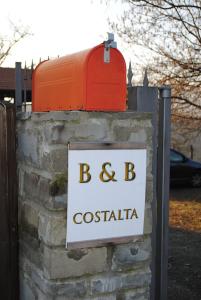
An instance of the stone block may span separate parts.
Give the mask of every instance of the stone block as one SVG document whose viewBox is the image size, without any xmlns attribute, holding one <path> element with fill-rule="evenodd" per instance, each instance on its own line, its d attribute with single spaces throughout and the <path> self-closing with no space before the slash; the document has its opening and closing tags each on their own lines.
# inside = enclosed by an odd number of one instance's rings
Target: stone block
<svg viewBox="0 0 201 300">
<path fill-rule="evenodd" d="M 139 289 L 128 291 L 124 293 L 123 292 L 122 298 L 119 298 L 119 300 L 148 300 L 150 299 L 149 288 L 148 286 L 147 288 L 143 289 Z"/>
<path fill-rule="evenodd" d="M 45 212 L 40 212 L 39 215 L 39 228 L 38 226 L 39 237 L 44 243 L 50 246 L 58 246 L 60 245 L 65 246 L 66 236 L 66 212 L 61 214 L 62 213 L 49 214 L 51 213 Z"/>
<path fill-rule="evenodd" d="M 67 207 L 67 194 L 62 194 L 64 195 L 59 195 L 54 197 L 53 200 L 53 205 L 55 206 L 53 206 L 55 210 L 59 210 L 66 209 Z"/>
<path fill-rule="evenodd" d="M 91 294 L 94 295 L 98 294 L 111 293 L 117 291 L 122 288 L 121 283 L 121 276 L 119 276 L 115 274 L 114 276 L 105 275 L 105 276 L 92 279 L 91 284 Z"/>
<path fill-rule="evenodd" d="M 34 288 L 34 290 L 38 298 L 35 299 L 47 300 L 46 299 L 50 300 L 61 299 L 81 299 L 87 295 L 88 286 L 87 284 L 87 280 L 81 279 L 76 279 L 72 280 L 72 279 L 66 281 L 62 280 L 48 280 L 42 275 L 44 275 L 42 271 L 37 268 L 36 267 L 36 266 L 31 264 L 29 260 L 23 258 L 23 260 L 21 266 L 22 270 L 28 274 L 29 279 L 32 284 Z M 39 298 L 43 296 L 44 294 L 46 298 L 45 298 Z M 28 300 L 30 299 L 25 299 Z"/>
<path fill-rule="evenodd" d="M 41 201 L 43 204 L 44 200 L 44 199 L 49 198 L 50 194 L 50 179 L 45 178 L 40 176 L 40 175 L 35 172 L 24 172 L 24 196 L 33 199 L 38 199 L 39 203 Z"/>
<path fill-rule="evenodd" d="M 46 122 L 43 127 L 44 136 L 44 140 L 47 144 L 52 145 L 52 144 L 56 145 L 60 144 L 66 145 L 68 141 L 72 141 L 79 140 L 79 141 L 88 139 L 91 140 L 103 139 L 107 137 L 109 130 L 108 125 L 108 121 L 104 117 L 100 118 L 95 118 L 91 117 L 87 115 L 83 115 L 81 119 L 77 118 L 71 119 L 61 122 L 56 121 L 54 122 Z"/>
<path fill-rule="evenodd" d="M 66 145 L 68 140 L 72 139 L 75 135 L 75 125 L 77 121 L 79 124 L 79 120 L 75 119 L 76 120 L 70 120 L 67 122 L 46 122 L 43 127 L 44 136 L 44 140 L 46 144 L 51 145 L 62 144 Z"/>
<path fill-rule="evenodd" d="M 60 146 L 55 149 L 49 148 L 45 151 L 42 151 L 41 149 L 41 168 L 44 169 L 49 172 L 54 173 L 67 173 L 67 143 L 66 146 Z"/>
<path fill-rule="evenodd" d="M 20 300 L 34 300 L 38 299 L 36 297 L 36 293 L 33 288 L 32 286 L 31 288 L 31 282 L 28 281 L 28 279 L 26 279 L 22 276 L 20 276 Z"/>
<path fill-rule="evenodd" d="M 42 292 L 46 295 L 54 296 L 53 297 L 54 300 L 69 299 L 81 299 L 87 295 L 87 291 L 88 287 L 87 285 L 87 281 L 83 280 L 84 279 L 72 280 L 65 281 L 61 280 L 62 281 L 56 280 L 48 280 L 45 278 L 43 276 L 40 272 L 36 271 L 34 271 L 32 275 L 32 279 L 35 285 L 39 287 Z"/>
<path fill-rule="evenodd" d="M 123 114 L 122 113 L 118 113 L 114 118 L 114 115 L 112 116 L 113 118 L 112 119 L 111 126 L 113 129 L 117 127 L 124 127 L 128 129 L 133 128 L 138 129 L 142 128 L 146 129 L 148 128 L 152 128 L 152 114 L 148 113 L 141 113 L 131 112 L 127 112 Z"/>
<path fill-rule="evenodd" d="M 146 143 L 147 137 L 147 133 L 145 129 L 143 128 L 135 131 L 134 130 L 130 132 L 130 134 L 128 138 L 129 141 L 131 142 L 142 143 Z"/>
<path fill-rule="evenodd" d="M 148 127 L 150 128 L 146 128 L 146 144 L 150 146 L 151 147 L 152 147 L 153 141 L 153 127 Z"/>
<path fill-rule="evenodd" d="M 106 271 L 108 267 L 107 266 L 107 249 L 104 247 L 100 248 L 82 249 L 72 250 L 54 249 L 44 246 L 44 271 L 46 278 L 51 279 L 59 279 L 73 277 L 77 277 L 89 274 L 97 273 Z"/>
<path fill-rule="evenodd" d="M 54 300 L 65 300 L 70 299 L 68 300 L 75 299 L 83 299 L 84 295 L 85 297 L 87 293 L 87 286 L 85 281 L 81 281 L 77 282 L 71 282 L 63 284 L 63 288 L 61 283 L 59 289 L 58 287 L 58 292 L 56 298 L 55 296 Z"/>
<path fill-rule="evenodd" d="M 127 130 L 129 129 L 125 127 L 116 127 L 114 130 L 114 137 L 116 141 L 121 141 L 125 142 L 123 141 L 127 142 L 129 139 L 130 134 L 131 130 L 132 129 Z"/>
<path fill-rule="evenodd" d="M 32 122 L 40 124 L 42 123 L 43 124 L 47 122 L 54 124 L 57 122 L 59 122 L 64 121 L 65 123 L 70 122 L 76 122 L 88 118 L 88 112 L 84 111 L 52 111 L 48 112 L 44 112 L 32 113 L 31 116 L 31 122 Z M 20 114 L 19 119 L 23 119 L 23 116 L 21 115 Z"/>
<path fill-rule="evenodd" d="M 35 299 L 40 300 L 55 300 L 55 297 L 53 295 L 49 295 L 45 294 L 36 287 L 35 286 L 36 291 L 36 295 L 37 295 Z"/>
<path fill-rule="evenodd" d="M 115 128 L 113 130 L 115 139 L 118 141 L 132 142 L 139 143 L 146 143 L 147 135 L 146 130 L 142 127 L 143 128 L 139 128 L 137 124 L 135 127 L 135 122 L 132 122 L 132 120 L 126 120 L 123 122 L 121 122 L 121 126 L 118 125 L 118 122 Z M 125 126 L 129 124 L 129 128 L 128 126 Z"/>
<path fill-rule="evenodd" d="M 137 112 L 132 111 L 120 112 L 98 112 L 94 111 L 90 112 L 82 111 L 53 111 L 49 112 L 44 112 L 36 113 L 22 112 L 17 114 L 17 118 L 19 122 L 21 121 L 28 120 L 37 124 L 38 123 L 43 123 L 49 121 L 53 123 L 60 121 L 71 122 L 78 120 L 82 121 L 91 117 L 98 119 L 99 118 L 105 118 L 112 121 L 115 120 L 122 120 L 131 119 L 136 121 L 137 122 L 142 122 L 147 128 L 147 126 L 151 127 L 150 121 L 151 123 L 151 113 Z"/>
<path fill-rule="evenodd" d="M 149 177 L 153 175 L 152 172 L 152 162 L 153 152 L 149 147 L 147 150 L 147 177 Z"/>
<path fill-rule="evenodd" d="M 146 203 L 150 203 L 149 204 L 153 201 L 153 180 L 152 182 L 153 178 L 152 180 L 147 180 L 146 185 Z"/>
<path fill-rule="evenodd" d="M 51 183 L 50 190 L 51 195 L 53 196 L 57 196 L 62 195 L 67 193 L 67 175 L 64 173 L 59 173 L 61 174 L 57 174 L 53 179 Z"/>
<path fill-rule="evenodd" d="M 24 193 L 25 197 L 28 196 L 32 196 L 30 197 L 34 198 L 38 197 L 39 193 L 39 184 L 40 176 L 37 174 L 32 172 L 28 173 L 29 172 L 24 172 Z"/>
<path fill-rule="evenodd" d="M 20 206 L 20 218 L 19 222 L 21 229 L 22 230 L 28 232 L 32 235 L 37 238 L 38 236 L 38 215 L 39 211 L 38 207 L 31 202 L 22 202 Z"/>
<path fill-rule="evenodd" d="M 30 170 L 30 172 L 27 171 L 23 172 L 23 190 L 21 199 L 25 201 L 26 200 L 33 201 L 50 210 L 62 210 L 66 209 L 67 203 L 67 194 L 66 196 L 67 183 L 65 183 L 65 187 L 62 191 L 63 195 L 62 193 L 61 195 L 61 190 L 59 190 L 59 193 L 55 192 L 55 196 L 51 195 L 51 191 L 52 185 L 58 177 L 58 174 L 54 175 L 52 179 L 46 178 L 38 174 L 37 174 L 35 170 L 34 172 Z M 66 179 L 66 174 L 65 177 Z"/>
<path fill-rule="evenodd" d="M 143 273 L 143 267 L 139 272 L 139 270 L 132 274 L 133 273 L 128 273 L 127 275 L 123 276 L 122 277 L 121 281 L 121 285 L 123 289 L 131 289 L 140 288 L 145 286 L 149 286 L 151 282 L 151 277 L 150 270 L 148 267 Z"/>
<path fill-rule="evenodd" d="M 145 210 L 144 221 L 144 234 L 151 234 L 152 230 L 152 210 L 150 206 L 147 206 Z"/>
<path fill-rule="evenodd" d="M 64 195 L 59 195 L 51 196 L 50 191 L 51 193 L 51 185 L 53 181 L 54 183 L 54 178 L 51 180 L 48 178 L 43 177 L 38 174 L 34 172 L 24 172 L 24 190 L 23 197 L 25 200 L 28 199 L 40 204 L 41 205 L 51 210 L 62 210 L 66 208 L 66 203 L 67 201 L 66 190 Z"/>
<path fill-rule="evenodd" d="M 26 273 L 30 275 L 32 271 L 32 267 L 34 266 L 40 269 L 42 268 L 43 260 L 43 246 L 40 242 L 40 241 L 31 237 L 31 236 L 24 233 L 22 235 L 21 233 L 21 238 L 19 247 L 20 249 L 20 263 L 21 267 L 25 272 Z M 31 268 L 27 263 L 28 260 L 31 264 Z"/>
<path fill-rule="evenodd" d="M 75 126 L 75 134 L 74 138 L 75 138 L 80 141 L 85 140 L 91 141 L 98 140 L 98 141 L 106 139 L 108 135 L 107 136 L 108 132 L 107 120 L 105 119 L 101 119 L 89 118 L 84 122 L 83 122 L 77 126 Z"/>
<path fill-rule="evenodd" d="M 31 117 L 32 112 L 27 112 L 17 111 L 16 114 L 17 120 L 24 121 L 32 118 Z M 21 124 L 22 125 L 24 122 L 23 123 L 19 123 L 18 121 L 18 131 Z"/>
<path fill-rule="evenodd" d="M 150 237 L 142 237 L 140 241 L 134 243 L 118 245 L 114 247 L 114 249 L 112 261 L 112 269 L 113 271 L 132 270 L 139 268 L 139 264 L 141 266 L 144 262 L 150 259 L 151 249 L 151 242 Z"/>
<path fill-rule="evenodd" d="M 23 196 L 24 194 L 24 170 L 18 166 L 18 194 L 19 196 Z"/>
<path fill-rule="evenodd" d="M 22 161 L 24 160 L 29 162 L 35 165 L 38 165 L 39 161 L 39 148 L 40 144 L 38 138 L 39 138 L 37 134 L 34 134 L 32 130 L 31 131 L 30 129 L 25 132 L 20 132 L 18 135 L 18 150 L 17 148 L 18 159 Z"/>
<path fill-rule="evenodd" d="M 117 298 L 115 294 L 106 294 L 101 296 L 95 297 L 90 298 L 90 300 L 117 300 Z M 89 300 L 89 298 L 85 298 L 82 300 Z"/>
<path fill-rule="evenodd" d="M 125 290 L 126 289 L 131 289 L 142 288 L 149 285 L 151 281 L 150 270 L 149 268 L 143 269 L 132 272 L 127 273 L 129 274 L 122 273 L 110 275 L 111 274 L 107 274 L 104 276 L 100 276 L 92 279 L 91 282 L 91 291 L 92 295 L 116 292 Z"/>
</svg>

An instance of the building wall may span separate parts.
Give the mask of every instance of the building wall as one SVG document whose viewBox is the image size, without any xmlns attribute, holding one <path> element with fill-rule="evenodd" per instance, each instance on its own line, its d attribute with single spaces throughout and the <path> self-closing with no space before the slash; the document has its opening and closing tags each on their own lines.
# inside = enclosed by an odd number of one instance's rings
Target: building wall
<svg viewBox="0 0 201 300">
<path fill-rule="evenodd" d="M 20 241 L 20 299 L 26 300 L 41 299 L 56 300 L 73 299 L 116 300 L 129 299 L 142 300 L 149 299 L 151 276 L 150 266 L 151 262 L 151 241 L 152 223 L 151 204 L 153 196 L 153 185 L 151 169 L 152 161 L 152 132 L 151 115 L 146 113 L 136 113 L 132 112 L 116 113 L 86 112 L 51 112 L 49 113 L 19 113 L 18 118 L 18 159 L 19 181 L 19 219 Z M 70 250 L 65 250 L 66 220 L 67 192 L 67 141 L 82 142 L 94 142 L 98 141 L 146 143 L 148 151 L 147 158 L 147 177 L 144 234 L 136 237 L 128 243 L 116 245 L 108 244 L 108 246 Z"/>
</svg>

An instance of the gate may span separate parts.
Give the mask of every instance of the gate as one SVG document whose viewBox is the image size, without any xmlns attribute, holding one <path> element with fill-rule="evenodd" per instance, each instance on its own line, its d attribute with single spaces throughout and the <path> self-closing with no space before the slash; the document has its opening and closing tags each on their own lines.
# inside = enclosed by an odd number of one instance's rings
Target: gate
<svg viewBox="0 0 201 300">
<path fill-rule="evenodd" d="M 14 104 L 0 102 L 0 288 L 1 294 L 0 298 L 6 300 L 17 300 L 19 295 L 18 280 L 18 247 L 17 224 L 17 187 L 16 164 L 16 116 Z"/>
</svg>

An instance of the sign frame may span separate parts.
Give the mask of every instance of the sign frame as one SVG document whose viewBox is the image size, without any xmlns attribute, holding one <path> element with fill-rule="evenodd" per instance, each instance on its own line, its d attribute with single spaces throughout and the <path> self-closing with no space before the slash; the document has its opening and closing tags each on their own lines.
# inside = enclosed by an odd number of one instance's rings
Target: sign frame
<svg viewBox="0 0 201 300">
<path fill-rule="evenodd" d="M 146 160 L 147 158 L 147 147 L 145 143 L 125 142 L 68 142 L 67 147 L 68 155 L 70 150 L 130 150 L 128 149 L 135 150 L 146 150 Z M 132 242 L 137 239 L 141 235 L 133 235 L 117 237 L 97 239 L 80 241 L 76 242 L 67 242 L 67 226 L 66 228 L 66 248 L 69 249 L 90 248 L 91 247 L 99 247 L 118 244 L 122 244 Z M 145 205 L 146 203 L 146 196 L 147 174 L 147 162 L 146 164 L 146 168 L 145 189 Z M 68 217 L 68 206 L 69 192 L 69 188 L 67 188 L 67 219 Z M 144 220 L 143 221 L 143 233 L 144 231 Z M 68 166 L 69 164 L 69 155 L 68 156 Z M 144 217 L 145 219 L 145 211 L 144 213 Z M 68 169 L 68 173 L 69 175 L 69 171 Z M 67 184 L 68 186 L 68 181 Z"/>
</svg>

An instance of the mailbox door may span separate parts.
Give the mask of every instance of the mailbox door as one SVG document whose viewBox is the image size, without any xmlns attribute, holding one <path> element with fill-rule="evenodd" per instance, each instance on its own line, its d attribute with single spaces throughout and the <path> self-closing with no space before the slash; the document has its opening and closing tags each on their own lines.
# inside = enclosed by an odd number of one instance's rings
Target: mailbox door
<svg viewBox="0 0 201 300">
<path fill-rule="evenodd" d="M 126 107 L 126 67 L 124 59 L 121 53 L 117 49 L 111 48 L 110 51 L 110 62 L 105 64 L 104 59 L 104 45 L 100 45 L 92 50 L 90 54 L 88 59 L 87 70 L 87 89 L 86 106 L 86 110 L 116 111 L 125 111 Z"/>
</svg>

